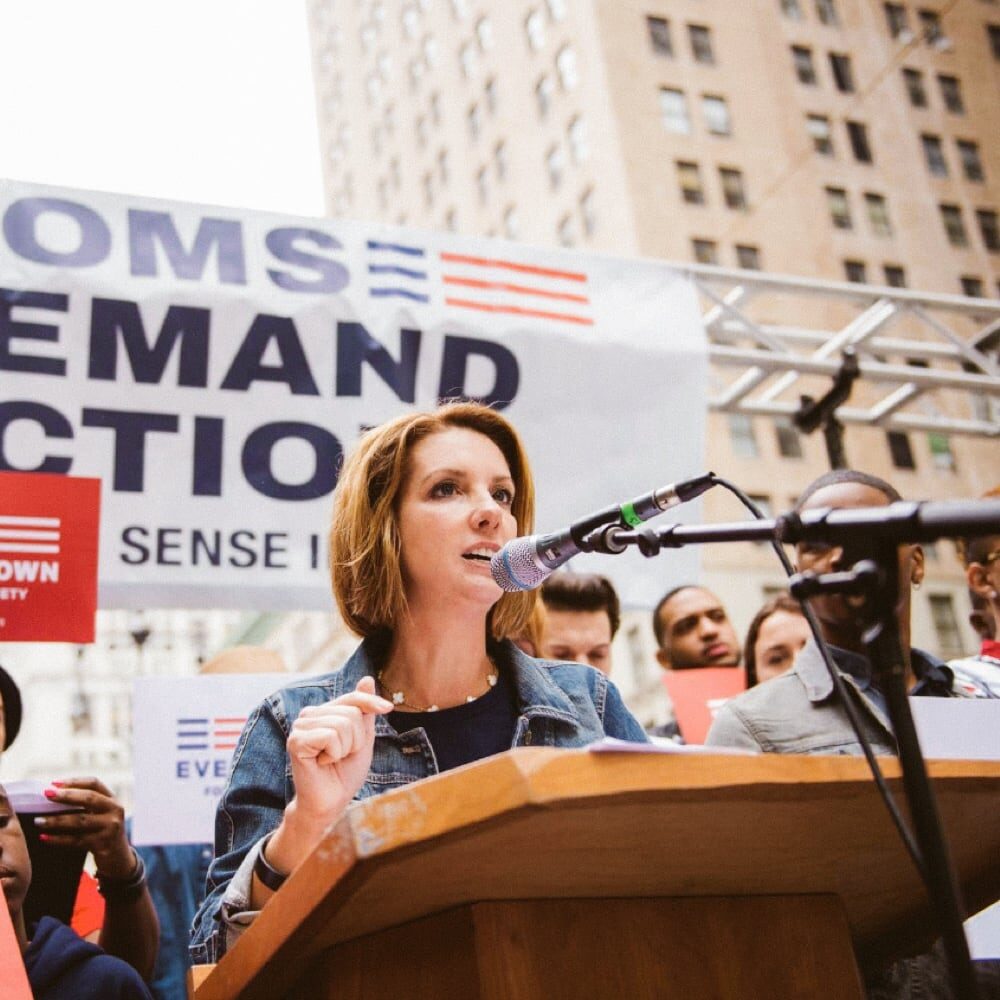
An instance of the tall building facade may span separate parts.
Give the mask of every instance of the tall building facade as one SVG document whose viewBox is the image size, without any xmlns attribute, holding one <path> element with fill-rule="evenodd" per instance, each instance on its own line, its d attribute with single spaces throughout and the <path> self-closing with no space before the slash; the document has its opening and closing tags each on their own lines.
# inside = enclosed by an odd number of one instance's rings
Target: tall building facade
<svg viewBox="0 0 1000 1000">
<path fill-rule="evenodd" d="M 886 3 L 875 0 L 361 0 L 309 0 L 327 206 L 330 214 L 608 253 L 862 285 L 989 299 L 1000 296 L 1000 5 L 993 0 Z M 845 442 L 849 462 L 890 479 L 905 496 L 939 499 L 977 495 L 1000 479 L 996 439 L 850 425 Z M 782 511 L 829 462 L 820 436 L 802 437 L 787 420 L 735 411 L 710 413 L 707 466 L 737 481 L 765 508 Z M 914 640 L 947 656 L 974 646 L 961 567 L 949 542 L 931 546 L 929 582 L 917 599 Z M 761 546 L 706 550 L 704 580 L 722 595 L 741 628 L 782 578 L 773 556 Z M 839 303 L 777 304 L 768 319 L 833 330 L 850 320 Z M 649 655 L 651 634 L 643 617 L 632 617 L 621 639 L 633 661 Z M 742 511 L 729 497 L 712 493 L 703 507 L 708 520 L 736 520 Z M 965 312 L 950 328 L 965 338 L 985 319 Z M 890 363 L 938 366 L 931 349 L 927 357 L 875 356 Z M 929 396 L 925 405 L 961 418 L 951 402 Z M 978 400 L 995 422 L 996 398 Z M 724 388 L 731 377 L 716 368 L 713 385 Z M 908 338 L 925 336 L 902 322 Z M 996 357 L 996 342 L 981 344 Z"/>
</svg>

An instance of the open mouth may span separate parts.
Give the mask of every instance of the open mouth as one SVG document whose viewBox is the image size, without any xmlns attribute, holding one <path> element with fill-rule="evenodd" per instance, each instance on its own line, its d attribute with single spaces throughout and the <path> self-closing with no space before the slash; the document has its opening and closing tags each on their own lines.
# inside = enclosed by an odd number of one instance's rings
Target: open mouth
<svg viewBox="0 0 1000 1000">
<path fill-rule="evenodd" d="M 463 554 L 463 558 L 470 561 L 479 561 L 489 563 L 492 559 L 493 555 L 492 551 L 488 553 L 479 551 L 481 552 L 472 552 Z"/>
</svg>

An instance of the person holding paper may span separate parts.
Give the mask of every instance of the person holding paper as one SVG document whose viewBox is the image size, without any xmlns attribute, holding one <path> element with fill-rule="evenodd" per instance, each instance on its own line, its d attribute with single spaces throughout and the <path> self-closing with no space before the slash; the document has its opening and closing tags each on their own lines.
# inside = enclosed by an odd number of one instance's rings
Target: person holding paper
<svg viewBox="0 0 1000 1000">
<path fill-rule="evenodd" d="M 82 939 L 68 927 L 51 917 L 44 917 L 30 929 L 26 924 L 22 907 L 32 879 L 31 865 L 25 840 L 18 818 L 4 789 L 0 786 L 0 883 L 18 947 L 21 953 L 35 1000 L 151 1000 L 150 993 L 136 971 L 124 961 L 107 954 L 99 947 Z"/>
<path fill-rule="evenodd" d="M 195 963 L 217 961 L 291 872 L 308 856 L 351 803 L 519 745 L 583 747 L 608 735 L 642 743 L 647 737 L 602 673 L 580 664 L 545 664 L 522 653 L 509 638 L 521 634 L 535 601 L 535 593 L 504 594 L 491 576 L 490 560 L 506 541 L 533 528 L 534 491 L 527 459 L 516 431 L 503 416 L 479 404 L 459 403 L 401 417 L 368 432 L 343 467 L 334 500 L 329 556 L 334 594 L 346 623 L 364 639 L 358 651 L 335 673 L 302 681 L 271 696 L 248 719 L 217 814 L 215 857 L 208 877 L 208 895 L 195 920 L 191 950 Z"/>
</svg>

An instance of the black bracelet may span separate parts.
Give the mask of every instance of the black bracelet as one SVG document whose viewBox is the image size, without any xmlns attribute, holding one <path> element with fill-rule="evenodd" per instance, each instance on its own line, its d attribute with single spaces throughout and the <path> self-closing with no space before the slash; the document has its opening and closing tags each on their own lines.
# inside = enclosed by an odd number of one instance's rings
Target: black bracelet
<svg viewBox="0 0 1000 1000">
<path fill-rule="evenodd" d="M 265 851 L 274 833 L 267 835 L 261 843 L 254 865 L 254 873 L 260 882 L 271 891 L 278 891 L 288 878 L 288 874 L 279 872 L 266 860 Z"/>
<path fill-rule="evenodd" d="M 146 882 L 146 871 L 144 863 L 140 855 L 133 848 L 133 856 L 135 860 L 135 866 L 131 874 L 123 878 L 104 875 L 97 873 L 98 890 L 107 902 L 118 903 L 133 902 L 141 896 L 145 888 Z"/>
</svg>

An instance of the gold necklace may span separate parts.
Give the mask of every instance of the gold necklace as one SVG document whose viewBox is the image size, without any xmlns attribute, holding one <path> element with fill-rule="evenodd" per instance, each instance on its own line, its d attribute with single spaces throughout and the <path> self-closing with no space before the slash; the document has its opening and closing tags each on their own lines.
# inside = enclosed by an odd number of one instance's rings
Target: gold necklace
<svg viewBox="0 0 1000 1000">
<path fill-rule="evenodd" d="M 376 676 L 376 682 L 379 688 L 388 695 L 394 706 L 408 708 L 416 712 L 436 712 L 440 710 L 440 706 L 434 704 L 424 707 L 418 706 L 408 701 L 403 690 L 393 690 L 383 682 L 383 671 L 379 670 Z M 466 704 L 476 701 L 495 687 L 498 681 L 498 673 L 495 668 L 486 675 L 487 689 L 477 694 L 466 696 L 465 700 Z"/>
</svg>

